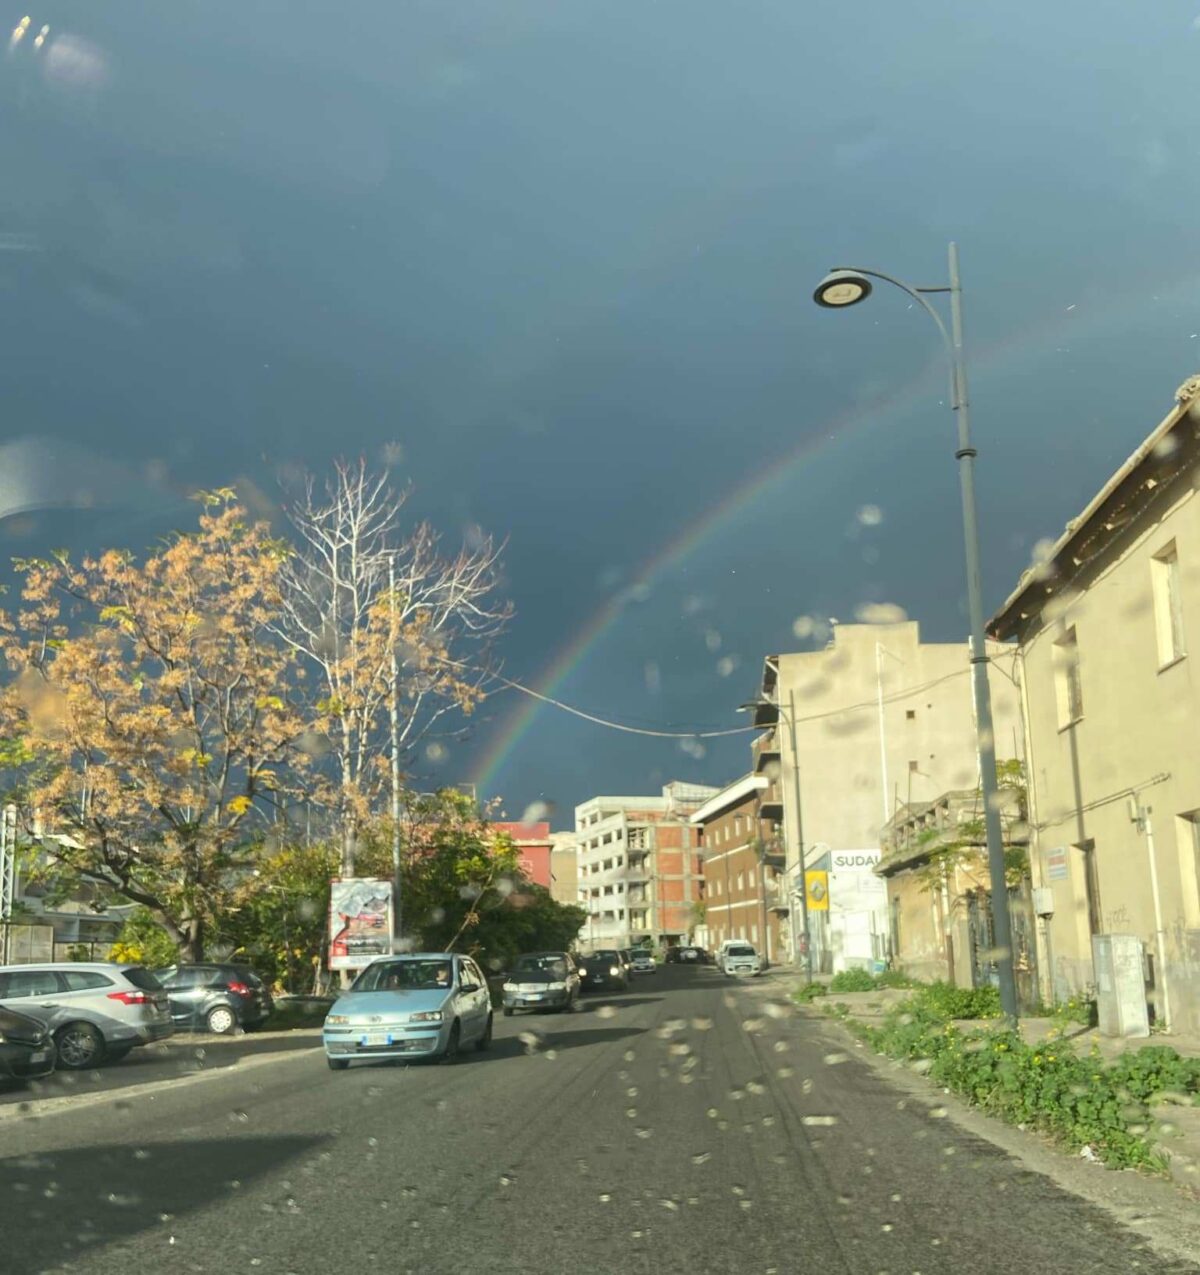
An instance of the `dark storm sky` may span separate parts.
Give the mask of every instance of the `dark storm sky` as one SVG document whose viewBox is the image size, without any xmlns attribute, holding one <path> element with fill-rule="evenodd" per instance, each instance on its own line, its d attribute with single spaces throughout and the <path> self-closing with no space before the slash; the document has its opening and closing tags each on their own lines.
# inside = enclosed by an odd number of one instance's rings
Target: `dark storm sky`
<svg viewBox="0 0 1200 1275">
<path fill-rule="evenodd" d="M 667 728 L 737 724 L 731 710 L 753 690 L 764 653 L 798 647 L 792 624 L 802 614 L 849 620 L 868 601 L 900 605 L 936 640 L 964 635 L 957 491 L 936 335 L 898 292 L 841 316 L 817 311 L 810 290 L 828 265 L 853 262 L 940 284 L 948 238 L 962 244 L 989 608 L 1009 592 L 1038 538 L 1054 534 L 1167 410 L 1175 387 L 1200 367 L 1200 170 L 1195 123 L 1200 4 L 895 2 L 518 0 L 330 4 L 23 0 L 3 17 L 11 29 L 29 9 L 30 29 L 4 60 L 0 88 L 0 488 L 6 511 L 46 502 L 94 507 L 9 516 L 0 550 L 23 554 L 58 543 L 141 545 L 183 516 L 179 490 L 247 479 L 270 494 L 275 469 L 401 445 L 418 506 L 454 538 L 472 521 L 508 538 L 508 585 L 518 613 L 502 647 L 507 673 L 533 682 L 639 568 L 753 475 L 809 444 L 777 483 L 713 524 L 690 556 L 665 562 L 557 691 L 564 699 L 618 719 Z M 746 769 L 744 739 L 695 750 L 603 731 L 545 708 L 491 774 L 512 815 L 543 798 L 566 824 L 571 804 L 599 791 L 647 791 L 673 776 L 719 783 Z M 472 778 L 520 705 L 512 691 L 492 699 L 429 777 Z"/>
</svg>

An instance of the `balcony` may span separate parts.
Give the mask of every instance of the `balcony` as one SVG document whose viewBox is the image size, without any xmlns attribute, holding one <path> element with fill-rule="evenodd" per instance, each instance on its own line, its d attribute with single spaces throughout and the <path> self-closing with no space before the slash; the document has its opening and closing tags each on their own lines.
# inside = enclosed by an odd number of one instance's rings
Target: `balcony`
<svg viewBox="0 0 1200 1275">
<path fill-rule="evenodd" d="M 781 838 L 772 838 L 761 843 L 759 856 L 761 863 L 780 872 L 786 868 L 786 848 Z"/>
<path fill-rule="evenodd" d="M 778 782 L 772 782 L 762 791 L 760 801 L 760 817 L 768 820 L 783 821 L 784 811 L 781 786 Z"/>
<path fill-rule="evenodd" d="M 777 771 L 781 763 L 781 756 L 778 732 L 773 730 L 759 737 L 752 746 L 753 766 L 755 773 L 761 773 L 769 768 L 773 768 Z"/>
<path fill-rule="evenodd" d="M 780 915 L 789 915 L 791 908 L 791 892 L 789 878 L 784 875 L 779 875 L 765 887 L 767 909 Z"/>
</svg>

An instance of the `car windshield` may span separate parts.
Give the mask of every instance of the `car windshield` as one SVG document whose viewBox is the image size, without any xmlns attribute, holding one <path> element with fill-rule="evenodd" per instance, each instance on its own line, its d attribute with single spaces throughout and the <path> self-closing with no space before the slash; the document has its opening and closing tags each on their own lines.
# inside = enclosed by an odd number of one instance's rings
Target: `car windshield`
<svg viewBox="0 0 1200 1275">
<path fill-rule="evenodd" d="M 755 949 L 751 946 L 743 944 L 738 944 L 730 947 L 727 951 L 727 956 L 748 957 L 752 957 L 756 955 Z"/>
<path fill-rule="evenodd" d="M 588 958 L 590 961 L 614 963 L 620 961 L 620 953 L 615 950 L 601 950 Z"/>
<path fill-rule="evenodd" d="M 140 966 L 122 967 L 120 973 L 134 986 L 140 989 L 149 991 L 162 990 L 163 984 L 155 972 Z"/>
<path fill-rule="evenodd" d="M 355 992 L 407 991 L 449 989 L 452 978 L 452 963 L 447 959 L 407 959 L 403 960 L 377 962 L 367 968 L 354 983 L 351 990 Z"/>
<path fill-rule="evenodd" d="M 523 974 L 537 973 L 564 977 L 567 972 L 567 962 L 561 954 L 537 954 L 520 956 L 514 966 L 514 973 Z"/>
</svg>

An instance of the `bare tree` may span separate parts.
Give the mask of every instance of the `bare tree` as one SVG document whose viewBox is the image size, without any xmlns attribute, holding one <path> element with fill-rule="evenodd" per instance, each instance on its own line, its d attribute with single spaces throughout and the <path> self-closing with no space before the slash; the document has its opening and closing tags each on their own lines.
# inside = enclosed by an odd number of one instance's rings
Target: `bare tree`
<svg viewBox="0 0 1200 1275">
<path fill-rule="evenodd" d="M 445 715 L 453 711 L 470 712 L 481 699 L 489 668 L 491 643 L 512 612 L 498 594 L 500 547 L 487 535 L 474 534 L 452 555 L 443 554 L 438 534 L 425 522 L 406 529 L 402 520 L 408 492 L 394 489 L 387 473 L 373 473 L 363 461 L 339 461 L 323 486 L 307 477 L 300 495 L 285 508 L 300 545 L 282 569 L 283 608 L 278 633 L 308 667 L 313 718 L 309 749 L 325 756 L 330 789 L 324 797 L 340 817 L 343 874 L 352 876 L 359 828 L 390 786 L 395 801 L 402 763 Z"/>
</svg>

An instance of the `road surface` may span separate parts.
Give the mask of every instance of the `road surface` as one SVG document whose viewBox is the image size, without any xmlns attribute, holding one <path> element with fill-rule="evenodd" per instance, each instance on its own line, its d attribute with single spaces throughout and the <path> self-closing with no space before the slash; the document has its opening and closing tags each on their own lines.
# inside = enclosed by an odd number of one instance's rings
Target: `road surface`
<svg viewBox="0 0 1200 1275">
<path fill-rule="evenodd" d="M 75 1270 L 93 1275 L 237 1271 L 326 1275 L 330 1272 L 601 1272 L 876 1275 L 1034 1271 L 1122 1275 L 1199 1269 L 1156 1256 L 1137 1235 L 948 1119 L 933 1088 L 904 1094 L 846 1045 L 837 1028 L 790 1013 L 764 994 L 730 986 L 713 969 L 667 968 L 639 979 L 630 994 L 585 1001 L 581 1013 L 497 1018 L 493 1050 L 450 1065 L 366 1066 L 330 1073 L 311 1037 L 270 1060 L 86 1100 L 77 1106 L 55 1100 L 46 1115 L 11 1114 L 0 1123 L 0 1250 L 5 1271 Z"/>
</svg>

